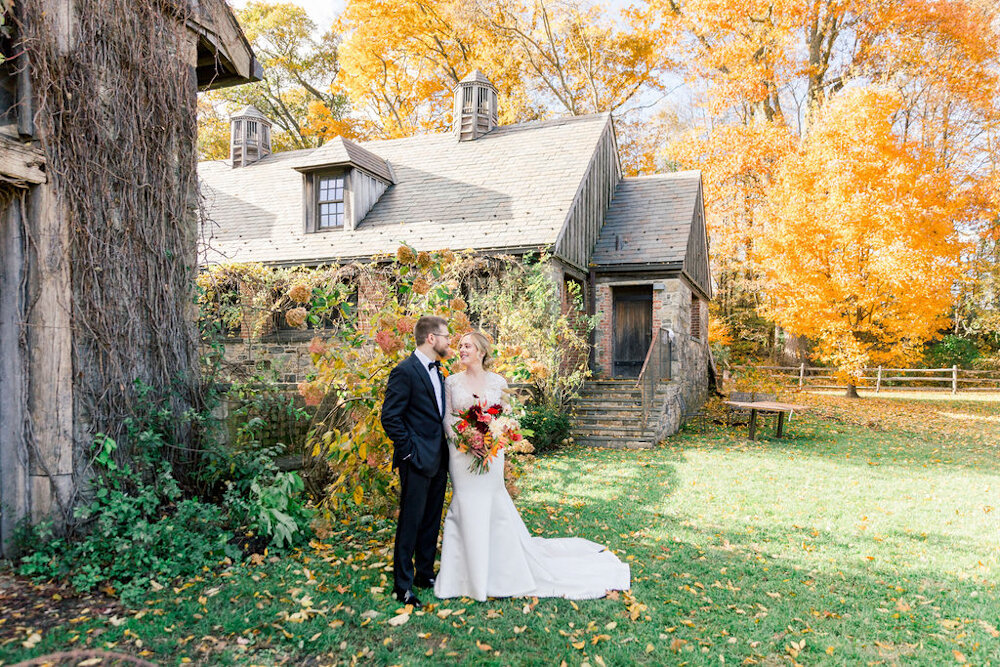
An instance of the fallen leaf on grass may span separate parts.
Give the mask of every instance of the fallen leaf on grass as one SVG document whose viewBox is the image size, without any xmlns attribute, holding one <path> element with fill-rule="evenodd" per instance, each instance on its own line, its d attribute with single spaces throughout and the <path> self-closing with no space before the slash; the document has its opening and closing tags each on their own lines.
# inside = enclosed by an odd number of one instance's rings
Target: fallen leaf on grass
<svg viewBox="0 0 1000 667">
<path fill-rule="evenodd" d="M 22 642 L 22 647 L 29 649 L 33 648 L 41 641 L 42 635 L 37 632 L 32 632 L 26 640 Z"/>
<path fill-rule="evenodd" d="M 965 655 L 961 652 L 957 650 L 953 650 L 953 655 L 957 663 L 967 663 L 968 661 Z"/>
<path fill-rule="evenodd" d="M 476 645 L 479 650 L 486 651 L 490 651 L 492 650 L 492 646 L 490 645 L 477 640 Z"/>
<path fill-rule="evenodd" d="M 402 613 L 392 618 L 387 621 L 388 624 L 395 627 L 400 626 L 404 624 L 410 620 L 410 613 Z"/>
<path fill-rule="evenodd" d="M 981 627 L 990 635 L 995 638 L 1000 637 L 1000 632 L 993 625 L 988 622 L 983 620 L 979 620 L 978 622 Z"/>
</svg>

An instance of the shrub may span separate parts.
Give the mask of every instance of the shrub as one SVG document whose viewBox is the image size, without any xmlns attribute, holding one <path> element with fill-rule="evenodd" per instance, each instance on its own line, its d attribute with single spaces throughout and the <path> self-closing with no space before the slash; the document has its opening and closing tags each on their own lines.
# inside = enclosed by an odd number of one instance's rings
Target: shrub
<svg viewBox="0 0 1000 667">
<path fill-rule="evenodd" d="M 949 367 L 955 365 L 961 368 L 972 368 L 981 353 L 973 341 L 963 337 L 949 334 L 940 341 L 931 345 L 925 356 L 925 362 L 932 367 Z"/>
<path fill-rule="evenodd" d="M 161 459 L 144 475 L 128 464 L 119 465 L 114 461 L 115 441 L 105 436 L 95 439 L 96 461 L 100 471 L 93 500 L 77 509 L 75 516 L 88 529 L 78 540 L 53 536 L 50 525 L 37 526 L 29 544 L 34 550 L 20 561 L 19 573 L 38 579 L 68 578 L 77 590 L 88 591 L 102 584 L 109 584 L 127 601 L 146 591 L 152 580 L 189 576 L 237 552 L 226 546 L 231 534 L 224 530 L 224 515 L 218 507 L 193 499 L 181 499 L 181 491 L 169 462 Z M 146 441 L 156 441 L 155 434 L 146 434 Z"/>
<path fill-rule="evenodd" d="M 570 420 L 566 414 L 548 405 L 534 405 L 526 408 L 525 414 L 520 418 L 521 427 L 532 431 L 534 435 L 529 438 L 538 453 L 549 451 L 559 446 L 570 434 Z"/>
<path fill-rule="evenodd" d="M 253 544 L 263 547 L 270 546 L 280 549 L 294 544 L 310 534 L 309 524 L 314 513 L 304 506 L 301 500 L 304 484 L 297 472 L 280 472 L 272 475 L 263 475 L 250 481 L 249 494 L 243 493 L 236 484 L 230 484 L 225 497 L 225 502 L 234 523 L 239 526 L 244 536 L 258 540 L 238 540 L 246 551 L 256 551 L 261 549 L 248 547 Z"/>
</svg>

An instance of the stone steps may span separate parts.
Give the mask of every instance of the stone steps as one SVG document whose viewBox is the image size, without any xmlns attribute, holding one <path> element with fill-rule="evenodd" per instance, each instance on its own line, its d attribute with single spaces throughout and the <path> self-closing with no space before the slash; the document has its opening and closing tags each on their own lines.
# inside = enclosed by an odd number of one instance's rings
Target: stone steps
<svg viewBox="0 0 1000 667">
<path fill-rule="evenodd" d="M 586 382 L 573 406 L 573 422 L 572 435 L 575 442 L 587 446 L 614 448 L 648 448 L 653 447 L 655 435 L 642 425 L 642 391 L 635 386 L 635 380 L 599 380 Z"/>
</svg>

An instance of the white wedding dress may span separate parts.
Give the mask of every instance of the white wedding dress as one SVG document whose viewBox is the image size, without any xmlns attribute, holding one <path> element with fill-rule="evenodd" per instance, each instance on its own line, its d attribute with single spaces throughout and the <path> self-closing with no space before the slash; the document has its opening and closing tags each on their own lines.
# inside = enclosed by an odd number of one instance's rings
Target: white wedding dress
<svg viewBox="0 0 1000 667">
<path fill-rule="evenodd" d="M 434 589 L 437 598 L 466 596 L 482 602 L 491 597 L 531 596 L 576 599 L 601 598 L 610 590 L 630 589 L 630 568 L 602 545 L 577 537 L 548 539 L 531 536 L 505 488 L 503 474 L 505 454 L 502 450 L 484 475 L 469 471 L 470 455 L 455 449 L 452 426 L 457 420 L 453 413 L 466 409 L 477 400 L 464 384 L 464 372 L 448 376 L 446 383 L 446 429 L 449 445 L 449 468 L 453 489 L 453 496 L 445 521 L 440 566 Z M 490 404 L 505 403 L 506 380 L 498 374 L 488 373 L 485 398 Z"/>
</svg>

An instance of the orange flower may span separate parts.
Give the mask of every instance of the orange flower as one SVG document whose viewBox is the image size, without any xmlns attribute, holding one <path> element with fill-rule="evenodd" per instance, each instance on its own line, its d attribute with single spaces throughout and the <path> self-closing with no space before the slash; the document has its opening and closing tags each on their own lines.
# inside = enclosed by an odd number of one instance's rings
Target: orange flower
<svg viewBox="0 0 1000 667">
<path fill-rule="evenodd" d="M 302 307 L 298 307 L 285 312 L 285 319 L 289 326 L 294 327 L 302 327 L 305 323 L 307 316 L 307 310 Z"/>
<path fill-rule="evenodd" d="M 304 283 L 296 283 L 288 292 L 288 297 L 293 301 L 297 303 L 304 304 L 310 301 L 312 294 L 311 290 Z"/>
<path fill-rule="evenodd" d="M 471 322 L 464 312 L 458 312 L 452 317 L 455 331 L 463 334 L 473 329 Z"/>
<path fill-rule="evenodd" d="M 424 251 L 420 251 L 417 255 L 416 260 L 417 265 L 420 269 L 425 270 L 430 267 L 433 263 L 431 256 L 428 252 Z"/>
<path fill-rule="evenodd" d="M 322 339 L 318 337 L 314 337 L 310 342 L 309 349 L 310 354 L 317 355 L 321 355 L 325 354 L 328 348 L 326 344 Z"/>
<path fill-rule="evenodd" d="M 413 283 L 412 288 L 414 292 L 421 295 L 426 294 L 430 289 L 430 284 L 423 278 L 417 278 Z"/>
<path fill-rule="evenodd" d="M 391 332 L 387 330 L 382 330 L 376 334 L 375 339 L 376 342 L 385 354 L 392 354 L 394 353 L 403 347 L 403 343 Z"/>
<path fill-rule="evenodd" d="M 415 319 L 411 317 L 405 316 L 398 319 L 396 325 L 399 332 L 403 334 L 409 334 L 413 332 L 415 325 Z"/>
<path fill-rule="evenodd" d="M 467 303 L 461 298 L 454 298 L 451 302 L 451 309 L 459 311 L 465 311 L 467 307 Z"/>
<path fill-rule="evenodd" d="M 304 397 L 306 406 L 316 406 L 320 404 L 325 396 L 325 392 L 319 382 L 301 382 L 298 386 L 298 392 Z"/>
<path fill-rule="evenodd" d="M 416 261 L 417 257 L 411 248 L 405 245 L 401 245 L 397 250 L 397 260 L 402 264 L 407 265 L 411 265 Z"/>
</svg>

